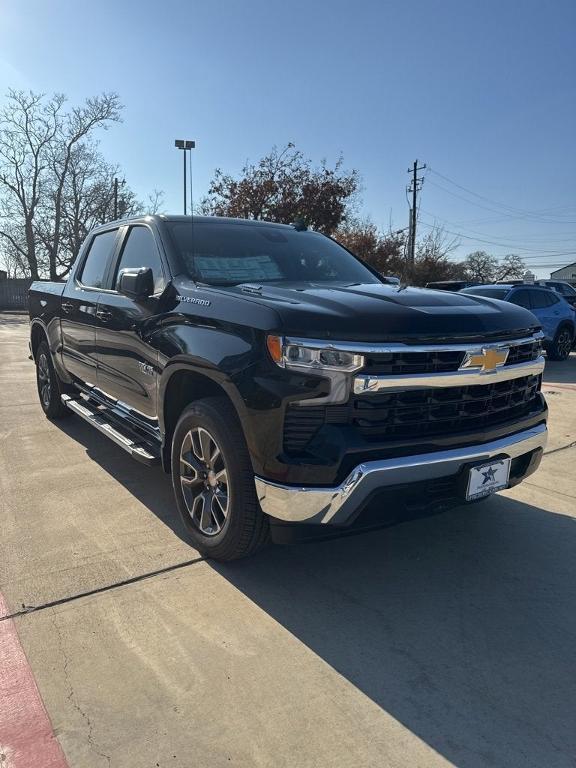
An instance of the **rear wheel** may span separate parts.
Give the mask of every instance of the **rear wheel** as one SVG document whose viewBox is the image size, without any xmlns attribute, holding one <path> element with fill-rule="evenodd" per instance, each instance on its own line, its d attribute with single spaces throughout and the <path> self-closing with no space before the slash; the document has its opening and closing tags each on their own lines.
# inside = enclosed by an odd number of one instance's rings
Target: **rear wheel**
<svg viewBox="0 0 576 768">
<path fill-rule="evenodd" d="M 69 415 L 70 411 L 62 402 L 61 397 L 63 386 L 54 368 L 51 357 L 48 345 L 46 341 L 42 341 L 39 346 L 36 353 L 36 370 L 37 386 L 41 407 L 48 418 L 53 419 L 58 419 Z"/>
<path fill-rule="evenodd" d="M 257 501 L 252 467 L 242 431 L 235 410 L 225 398 L 214 397 L 201 400 L 188 406 L 180 417 L 173 436 L 171 465 L 173 486 L 177 504 L 184 524 L 195 547 L 204 555 L 223 562 L 251 555 L 267 540 L 268 522 Z"/>
<path fill-rule="evenodd" d="M 548 353 L 551 360 L 563 360 L 567 359 L 571 351 L 574 339 L 574 332 L 567 326 L 562 326 L 557 332 Z"/>
</svg>

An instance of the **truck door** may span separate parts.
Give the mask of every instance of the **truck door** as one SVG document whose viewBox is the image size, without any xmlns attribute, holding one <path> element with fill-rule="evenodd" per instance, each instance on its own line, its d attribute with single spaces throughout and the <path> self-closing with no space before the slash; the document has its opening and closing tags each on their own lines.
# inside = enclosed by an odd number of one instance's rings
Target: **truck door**
<svg viewBox="0 0 576 768">
<path fill-rule="evenodd" d="M 111 276 L 110 290 L 101 293 L 98 302 L 98 312 L 99 322 L 96 337 L 98 352 L 98 386 L 106 395 L 127 405 L 149 418 L 155 419 L 157 415 L 157 394 L 158 354 L 151 341 L 155 328 L 155 318 L 159 312 L 160 297 L 167 283 L 167 271 L 162 259 L 160 247 L 151 228 L 139 224 L 125 228 L 119 254 Z M 118 293 L 118 276 L 124 268 L 151 267 L 154 279 L 154 295 L 141 300 L 135 300 Z"/>
<path fill-rule="evenodd" d="M 69 373 L 80 382 L 95 385 L 97 380 L 96 327 L 99 321 L 97 314 L 98 299 L 112 261 L 119 229 L 115 228 L 94 235 L 81 255 L 79 263 L 67 283 L 62 296 L 61 307 L 62 354 L 64 366 Z"/>
</svg>

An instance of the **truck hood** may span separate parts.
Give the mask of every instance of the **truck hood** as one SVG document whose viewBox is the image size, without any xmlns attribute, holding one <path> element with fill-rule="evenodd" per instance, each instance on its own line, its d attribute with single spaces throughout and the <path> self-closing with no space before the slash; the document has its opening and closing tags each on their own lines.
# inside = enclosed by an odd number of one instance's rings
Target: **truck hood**
<svg viewBox="0 0 576 768">
<path fill-rule="evenodd" d="M 312 338 L 330 338 L 346 340 L 386 341 L 438 339 L 508 337 L 529 333 L 540 327 L 537 318 L 527 310 L 507 302 L 469 295 L 440 291 L 375 284 L 335 285 L 283 283 L 282 285 L 266 284 L 261 286 L 243 285 L 228 287 L 222 290 L 273 308 L 280 317 L 283 333 Z"/>
</svg>

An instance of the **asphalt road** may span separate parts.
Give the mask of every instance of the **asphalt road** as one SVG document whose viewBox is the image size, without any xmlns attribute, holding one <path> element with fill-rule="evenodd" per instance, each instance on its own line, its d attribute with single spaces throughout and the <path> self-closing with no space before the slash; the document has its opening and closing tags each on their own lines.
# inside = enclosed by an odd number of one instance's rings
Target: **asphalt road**
<svg viewBox="0 0 576 768">
<path fill-rule="evenodd" d="M 271 547 L 252 559 L 223 567 L 203 560 L 187 544 L 172 501 L 170 483 L 161 470 L 142 467 L 77 418 L 50 424 L 38 405 L 32 364 L 27 358 L 27 319 L 0 313 L 0 588 L 59 744 L 71 768 L 127 768 L 251 766 L 346 768 L 370 766 L 574 768 L 576 755 L 576 357 L 547 367 L 546 386 L 551 413 L 551 440 L 540 470 L 523 485 L 480 504 L 360 536 L 292 547 Z M 0 766 L 21 768 L 0 730 Z M 45 756 L 29 768 L 56 767 Z"/>
</svg>

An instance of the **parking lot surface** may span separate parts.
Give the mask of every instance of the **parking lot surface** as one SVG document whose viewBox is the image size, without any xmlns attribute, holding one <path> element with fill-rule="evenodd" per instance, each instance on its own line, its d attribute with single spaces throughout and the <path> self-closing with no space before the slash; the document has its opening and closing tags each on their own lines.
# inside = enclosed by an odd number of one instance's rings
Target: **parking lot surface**
<svg viewBox="0 0 576 768">
<path fill-rule="evenodd" d="M 42 701 L 29 714 L 30 734 L 38 730 L 38 706 L 44 705 L 49 728 L 32 768 L 108 768 L 259 766 L 349 768 L 363 766 L 516 766 L 539 768 L 574 767 L 576 759 L 576 357 L 547 366 L 545 387 L 550 409 L 550 441 L 540 470 L 521 486 L 476 505 L 359 536 L 290 547 L 270 547 L 252 559 L 224 566 L 205 561 L 188 545 L 173 503 L 169 478 L 158 468 L 143 468 L 85 423 L 73 417 L 56 424 L 45 419 L 37 400 L 33 364 L 28 360 L 26 316 L 0 315 L 0 589 L 4 601 L 1 628 L 14 627 L 14 634 L 0 633 L 0 704 L 34 698 L 34 690 L 14 690 L 12 649 L 18 641 L 24 654 Z M 20 767 L 15 748 L 0 731 L 0 767 Z"/>
</svg>

